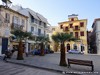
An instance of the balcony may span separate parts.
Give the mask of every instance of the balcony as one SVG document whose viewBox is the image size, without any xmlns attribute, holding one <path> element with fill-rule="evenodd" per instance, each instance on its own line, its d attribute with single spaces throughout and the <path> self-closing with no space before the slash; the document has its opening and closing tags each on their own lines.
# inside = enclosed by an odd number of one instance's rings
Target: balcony
<svg viewBox="0 0 100 75">
<path fill-rule="evenodd" d="M 33 30 L 32 35 L 37 36 L 44 36 L 46 34 L 35 32 Z"/>
<path fill-rule="evenodd" d="M 32 22 L 31 21 L 31 25 L 34 26 L 38 26 L 42 28 L 47 28 L 47 26 L 43 24 L 39 25 L 38 23 Z"/>
<path fill-rule="evenodd" d="M 74 25 L 73 30 L 80 30 L 80 27 L 79 26 L 75 26 Z"/>
<path fill-rule="evenodd" d="M 14 23 L 11 24 L 11 29 L 23 29 L 24 25 L 21 25 Z"/>
<path fill-rule="evenodd" d="M 6 23 L 10 23 L 10 19 L 5 19 L 4 22 Z"/>
<path fill-rule="evenodd" d="M 70 28 L 66 27 L 62 30 L 67 31 L 69 31 L 69 29 Z"/>
</svg>

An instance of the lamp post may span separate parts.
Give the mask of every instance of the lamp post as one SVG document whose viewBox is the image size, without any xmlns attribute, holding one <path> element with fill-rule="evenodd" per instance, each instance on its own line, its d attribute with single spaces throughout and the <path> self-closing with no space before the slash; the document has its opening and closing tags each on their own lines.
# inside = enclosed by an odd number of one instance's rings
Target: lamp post
<svg viewBox="0 0 100 75">
<path fill-rule="evenodd" d="M 12 2 L 9 0 L 3 0 L 1 1 L 5 4 L 6 8 L 10 6 Z"/>
</svg>

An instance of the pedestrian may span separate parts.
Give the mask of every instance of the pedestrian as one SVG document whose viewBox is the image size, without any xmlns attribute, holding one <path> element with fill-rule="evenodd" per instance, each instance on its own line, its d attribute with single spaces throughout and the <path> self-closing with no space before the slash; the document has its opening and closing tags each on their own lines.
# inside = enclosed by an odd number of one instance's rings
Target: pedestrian
<svg viewBox="0 0 100 75">
<path fill-rule="evenodd" d="M 7 58 L 9 58 L 9 60 L 14 52 L 12 45 L 8 45 L 8 49 L 5 51 L 5 55 L 3 59 L 5 61 L 7 61 Z"/>
</svg>

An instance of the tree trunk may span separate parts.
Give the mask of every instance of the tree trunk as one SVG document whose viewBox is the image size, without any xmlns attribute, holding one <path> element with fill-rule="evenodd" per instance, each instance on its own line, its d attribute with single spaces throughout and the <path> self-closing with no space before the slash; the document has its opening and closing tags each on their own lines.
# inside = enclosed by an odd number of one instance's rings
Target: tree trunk
<svg viewBox="0 0 100 75">
<path fill-rule="evenodd" d="M 43 56 L 44 56 L 44 46 L 43 41 L 41 44 L 40 42 L 40 47 L 41 51 L 40 55 Z"/>
<path fill-rule="evenodd" d="M 60 60 L 60 64 L 58 65 L 63 66 L 67 66 L 66 61 L 66 56 L 64 43 L 65 42 L 61 43 L 60 52 L 61 50 Z"/>
<path fill-rule="evenodd" d="M 17 60 L 23 60 L 24 59 L 23 56 L 23 45 L 22 40 L 20 40 L 19 45 L 17 57 Z"/>
</svg>

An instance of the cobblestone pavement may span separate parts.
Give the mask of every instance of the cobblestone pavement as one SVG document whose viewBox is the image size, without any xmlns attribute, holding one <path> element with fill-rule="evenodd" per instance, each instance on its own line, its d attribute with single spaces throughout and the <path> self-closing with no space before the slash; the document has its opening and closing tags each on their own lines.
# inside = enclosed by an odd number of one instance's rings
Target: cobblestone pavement
<svg viewBox="0 0 100 75">
<path fill-rule="evenodd" d="M 22 64 L 29 65 L 29 66 L 41 68 L 42 66 L 42 68 L 51 69 L 63 72 L 63 71 L 67 73 L 75 73 L 73 72 L 79 73 L 83 73 L 83 75 L 90 75 L 88 74 L 93 75 L 100 75 L 99 72 L 100 74 L 100 60 L 98 60 L 100 57 L 99 55 L 87 55 L 73 54 L 67 54 L 66 57 L 66 61 L 68 57 L 69 58 L 81 59 L 86 60 L 92 60 L 94 65 L 94 70 L 96 71 L 92 72 L 91 71 L 91 67 L 87 66 L 84 66 L 80 65 L 82 66 L 78 65 L 71 65 L 71 68 L 63 67 L 59 66 L 60 56 L 60 54 L 59 53 L 56 53 L 52 54 L 47 54 L 44 56 L 34 56 L 24 57 L 24 60 L 16 60 L 16 56 L 13 56 L 11 60 L 8 60 L 8 61 L 17 63 Z"/>
<path fill-rule="evenodd" d="M 0 75 L 63 75 L 61 73 L 53 72 L 39 69 L 35 68 L 31 68 L 24 66 L 14 64 L 8 63 L 6 63 L 2 61 L 0 61 Z"/>
</svg>

